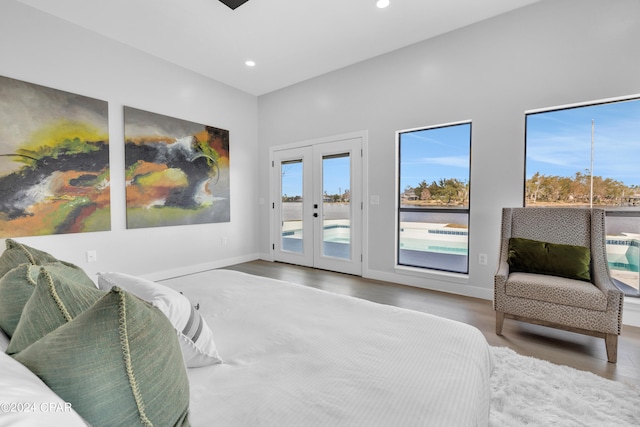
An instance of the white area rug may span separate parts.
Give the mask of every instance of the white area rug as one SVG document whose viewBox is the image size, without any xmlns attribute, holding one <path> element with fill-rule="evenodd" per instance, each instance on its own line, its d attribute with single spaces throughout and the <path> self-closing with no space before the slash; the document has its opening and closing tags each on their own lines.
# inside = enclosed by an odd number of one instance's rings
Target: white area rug
<svg viewBox="0 0 640 427">
<path fill-rule="evenodd" d="M 491 382 L 492 395 L 491 400 L 490 427 L 503 426 L 513 427 L 520 426 L 599 426 L 640 426 L 640 390 L 618 382 L 608 380 L 589 372 L 579 371 L 570 367 L 557 365 L 538 359 L 519 355 L 507 347 L 492 347 L 495 357 L 495 368 Z"/>
</svg>

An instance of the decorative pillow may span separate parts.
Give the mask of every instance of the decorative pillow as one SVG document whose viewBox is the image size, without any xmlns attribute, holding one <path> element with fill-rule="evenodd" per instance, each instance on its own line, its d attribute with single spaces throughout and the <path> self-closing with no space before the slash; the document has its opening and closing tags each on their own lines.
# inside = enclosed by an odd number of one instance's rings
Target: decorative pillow
<svg viewBox="0 0 640 427">
<path fill-rule="evenodd" d="M 24 306 L 30 297 L 34 290 L 39 272 L 39 266 L 26 263 L 18 266 L 6 273 L 0 280 L 0 328 L 11 338 L 19 321 Z"/>
<path fill-rule="evenodd" d="M 9 342 L 9 338 L 4 332 L 0 330 L 0 353 L 4 353 L 6 350 L 8 346 Z"/>
<path fill-rule="evenodd" d="M 11 337 L 16 326 L 24 305 L 31 294 L 35 282 L 30 279 L 28 272 L 30 271 L 37 275 L 38 269 L 30 270 L 25 266 L 23 271 L 17 271 L 9 277 L 5 278 L 12 270 L 25 264 L 30 265 L 47 265 L 56 264 L 61 265 L 66 274 L 78 282 L 96 288 L 95 284 L 82 269 L 70 263 L 58 260 L 50 254 L 19 243 L 11 239 L 6 239 L 6 248 L 0 257 L 0 327 Z"/>
<path fill-rule="evenodd" d="M 59 327 L 14 356 L 16 360 L 23 364 L 39 377 L 57 394 L 94 427 L 107 426 L 132 426 L 136 425 L 179 426 L 188 425 L 189 384 L 179 345 L 172 325 L 158 309 L 115 286 L 90 308 L 71 321 Z"/>
<path fill-rule="evenodd" d="M 90 307 L 106 293 L 94 287 L 90 287 L 76 282 L 63 273 L 66 272 L 55 265 L 40 266 L 35 289 L 25 305 L 6 352 L 11 355 L 19 352 L 45 335 L 71 320 Z"/>
<path fill-rule="evenodd" d="M 509 238 L 508 263 L 512 272 L 522 272 L 553 275 L 577 280 L 590 281 L 590 249 L 582 246 L 550 243 L 522 238 Z"/>
<path fill-rule="evenodd" d="M 37 277 L 39 273 L 39 266 L 27 263 L 20 265 L 6 273 L 0 280 L 0 328 L 10 337 L 12 336 L 19 320 L 24 306 L 35 288 Z M 44 264 L 48 269 L 77 283 L 93 289 L 97 289 L 93 281 L 80 269 L 76 267 L 65 263 L 57 262 L 53 262 Z"/>
<path fill-rule="evenodd" d="M 7 272 L 21 264 L 28 263 L 28 264 L 39 265 L 46 263 L 58 261 L 55 257 L 47 253 L 20 243 L 11 239 L 6 239 L 6 248 L 0 257 L 0 277 L 7 273 Z"/>
<path fill-rule="evenodd" d="M 70 403 L 64 401 L 58 396 L 27 368 L 4 353 L 0 352 L 0 404 L 4 406 L 0 411 L 0 424 L 4 426 L 53 426 L 86 427 L 86 422 L 79 416 Z"/>
<path fill-rule="evenodd" d="M 150 303 L 162 311 L 172 323 L 178 335 L 186 366 L 191 368 L 204 366 L 222 362 L 215 345 L 213 338 L 213 333 L 200 314 L 186 297 L 173 289 L 145 279 L 117 272 L 98 273 L 98 285 L 101 290 L 108 290 L 115 285 L 129 292 Z"/>
<path fill-rule="evenodd" d="M 93 282 L 84 272 L 80 267 L 68 262 L 59 260 L 48 253 L 28 246 L 11 239 L 6 239 L 6 248 L 0 257 L 0 277 L 19 265 L 26 263 L 34 265 L 42 265 L 49 263 L 58 262 L 68 267 L 78 270 L 78 272 L 83 274 L 83 281 L 95 287 Z"/>
</svg>

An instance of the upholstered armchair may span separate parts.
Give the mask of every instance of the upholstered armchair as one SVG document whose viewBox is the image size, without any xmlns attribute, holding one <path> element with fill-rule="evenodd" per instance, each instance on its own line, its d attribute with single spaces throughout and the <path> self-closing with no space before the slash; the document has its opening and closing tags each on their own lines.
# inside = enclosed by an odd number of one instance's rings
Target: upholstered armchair
<svg viewBox="0 0 640 427">
<path fill-rule="evenodd" d="M 496 334 L 501 335 L 505 318 L 547 326 L 598 337 L 605 339 L 608 361 L 616 364 L 618 337 L 621 332 L 623 305 L 623 292 L 616 288 L 611 280 L 606 259 L 605 214 L 603 209 L 571 208 L 504 208 L 502 212 L 502 224 L 500 258 L 494 282 L 494 308 L 496 312 Z"/>
</svg>

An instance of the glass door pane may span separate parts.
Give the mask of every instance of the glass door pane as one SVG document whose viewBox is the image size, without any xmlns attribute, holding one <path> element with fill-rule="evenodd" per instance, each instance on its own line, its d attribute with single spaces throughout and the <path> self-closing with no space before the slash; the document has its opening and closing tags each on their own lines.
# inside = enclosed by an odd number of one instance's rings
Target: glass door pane
<svg viewBox="0 0 640 427">
<path fill-rule="evenodd" d="M 298 253 L 303 253 L 303 192 L 303 160 L 294 160 L 281 163 L 281 210 L 282 214 L 281 229 L 281 247 L 283 251 Z"/>
<path fill-rule="evenodd" d="M 322 255 L 324 256 L 347 259 L 351 259 L 351 199 L 350 192 L 351 176 L 350 157 L 349 153 L 322 156 L 322 172 L 323 198 Z"/>
<path fill-rule="evenodd" d="M 273 197 L 272 211 L 273 227 L 271 232 L 274 260 L 294 264 L 358 275 L 362 275 L 362 189 L 362 143 L 359 137 L 273 151 L 272 169 Z"/>
</svg>

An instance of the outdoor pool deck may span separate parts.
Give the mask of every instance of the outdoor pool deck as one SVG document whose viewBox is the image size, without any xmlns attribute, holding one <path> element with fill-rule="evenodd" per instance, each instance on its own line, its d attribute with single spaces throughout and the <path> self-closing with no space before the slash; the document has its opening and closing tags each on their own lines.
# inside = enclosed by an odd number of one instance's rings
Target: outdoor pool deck
<svg viewBox="0 0 640 427">
<path fill-rule="evenodd" d="M 466 273 L 468 269 L 468 230 L 460 227 L 452 227 L 442 223 L 401 222 L 400 227 L 400 263 L 405 265 Z M 606 236 L 607 254 L 611 276 L 626 294 L 638 293 L 640 286 L 640 240 L 636 234 L 624 235 Z M 350 258 L 350 221 L 345 219 L 324 220 L 323 237 L 323 255 L 341 258 Z M 287 251 L 302 253 L 302 234 L 301 221 L 284 221 L 282 229 L 282 248 Z"/>
</svg>

